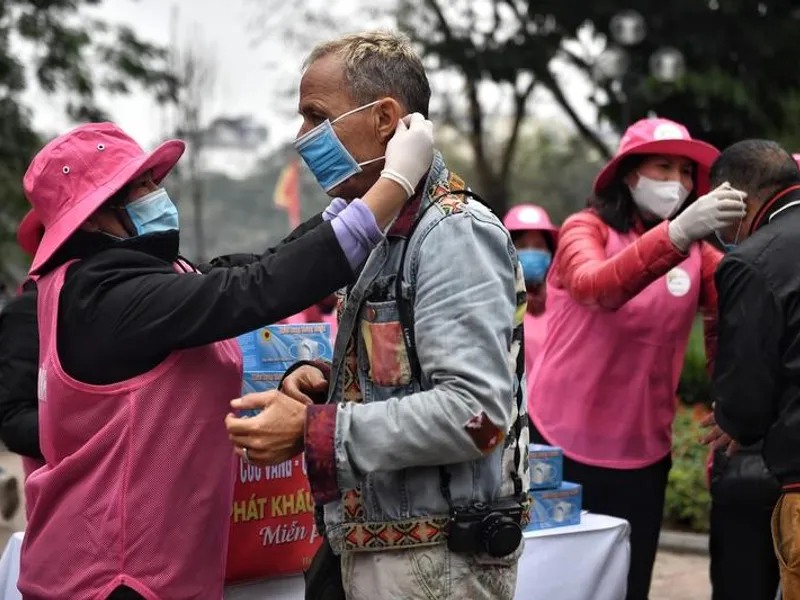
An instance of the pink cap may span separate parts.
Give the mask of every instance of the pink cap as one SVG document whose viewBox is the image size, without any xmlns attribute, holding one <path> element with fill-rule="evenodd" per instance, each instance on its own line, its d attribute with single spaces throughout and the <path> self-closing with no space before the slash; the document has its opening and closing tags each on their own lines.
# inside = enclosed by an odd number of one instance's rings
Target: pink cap
<svg viewBox="0 0 800 600">
<path fill-rule="evenodd" d="M 129 136 L 113 123 L 91 123 L 79 127 L 51 141 L 34 157 L 23 179 L 24 192 L 44 226 L 44 233 L 29 271 L 34 272 L 45 263 L 94 212 L 133 179 L 151 170 L 154 182 L 159 183 L 175 165 L 184 152 L 185 144 L 178 140 L 169 140 L 148 154 Z"/>
<path fill-rule="evenodd" d="M 506 228 L 510 231 L 542 231 L 548 233 L 552 236 L 554 244 L 557 244 L 559 228 L 552 223 L 549 216 L 545 210 L 539 206 L 532 204 L 521 204 L 513 207 L 506 215 L 503 222 Z"/>
<path fill-rule="evenodd" d="M 621 140 L 616 154 L 599 173 L 594 183 L 594 190 L 596 194 L 612 182 L 620 161 L 627 156 L 635 154 L 662 154 L 686 157 L 697 164 L 696 195 L 706 194 L 709 189 L 709 169 L 720 153 L 714 146 L 701 141 L 692 139 L 686 127 L 670 120 L 661 118 L 639 120 L 627 129 Z"/>
<path fill-rule="evenodd" d="M 44 226 L 39 219 L 35 212 L 31 209 L 23 218 L 17 230 L 16 237 L 19 247 L 26 253 L 31 256 L 35 255 L 44 234 Z"/>
<path fill-rule="evenodd" d="M 799 168 L 800 166 L 800 154 L 796 153 L 793 153 L 792 156 L 798 165 Z"/>
</svg>

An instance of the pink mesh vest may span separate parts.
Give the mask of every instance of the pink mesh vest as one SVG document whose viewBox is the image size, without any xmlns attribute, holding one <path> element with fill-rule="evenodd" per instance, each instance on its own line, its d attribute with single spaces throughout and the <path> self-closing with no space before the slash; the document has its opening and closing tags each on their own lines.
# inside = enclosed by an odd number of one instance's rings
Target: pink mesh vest
<svg viewBox="0 0 800 600">
<path fill-rule="evenodd" d="M 123 382 L 101 386 L 79 383 L 64 373 L 56 351 L 58 302 L 67 264 L 39 280 L 38 310 L 40 345 L 39 397 L 40 439 L 46 465 L 29 476 L 26 487 L 29 521 L 22 549 L 19 588 L 26 600 L 101 600 L 119 585 L 127 585 L 149 600 L 220 599 L 222 595 L 234 475 L 234 455 L 223 423 L 231 400 L 241 394 L 242 357 L 235 341 L 225 341 L 194 349 L 176 351 L 150 372 Z"/>
<path fill-rule="evenodd" d="M 615 312 L 577 304 L 566 291 L 547 284 L 547 329 L 544 342 L 530 377 L 528 403 L 530 417 L 547 441 L 562 448 L 566 456 L 583 463 L 608 468 L 633 469 L 653 464 L 668 454 L 671 448 L 671 429 L 676 407 L 676 391 L 690 332 L 698 307 L 701 282 L 701 255 L 699 245 L 694 244 L 686 260 L 650 285 Z M 637 239 L 636 233 L 621 234 L 609 228 L 606 251 L 612 257 Z"/>
</svg>

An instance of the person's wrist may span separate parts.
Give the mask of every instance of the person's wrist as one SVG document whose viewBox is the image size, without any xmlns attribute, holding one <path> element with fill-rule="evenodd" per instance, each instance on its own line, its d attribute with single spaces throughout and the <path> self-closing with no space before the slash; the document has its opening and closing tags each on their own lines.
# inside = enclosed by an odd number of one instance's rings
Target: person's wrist
<svg viewBox="0 0 800 600">
<path fill-rule="evenodd" d="M 677 219 L 670 222 L 668 226 L 668 236 L 674 247 L 683 253 L 687 253 L 692 242 L 684 231 Z"/>
<path fill-rule="evenodd" d="M 302 451 L 305 444 L 306 423 L 308 415 L 308 407 L 305 403 L 296 402 L 299 409 L 295 414 L 293 426 L 293 430 L 295 434 L 297 442 L 297 450 Z"/>
<path fill-rule="evenodd" d="M 406 192 L 405 188 L 398 182 L 386 177 L 381 176 L 368 192 L 363 196 L 362 201 L 370 210 L 373 214 L 378 225 L 381 230 L 388 226 L 392 220 L 400 210 L 409 197 Z"/>
<path fill-rule="evenodd" d="M 386 168 L 381 173 L 380 177 L 388 182 L 390 182 L 400 187 L 404 194 L 404 200 L 410 197 L 414 194 L 414 187 L 410 181 L 402 174 L 394 170 Z"/>
</svg>

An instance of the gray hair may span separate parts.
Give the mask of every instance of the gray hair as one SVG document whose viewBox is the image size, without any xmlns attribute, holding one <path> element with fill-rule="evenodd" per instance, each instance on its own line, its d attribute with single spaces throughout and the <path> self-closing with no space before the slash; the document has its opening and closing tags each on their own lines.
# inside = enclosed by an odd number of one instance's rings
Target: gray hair
<svg viewBox="0 0 800 600">
<path fill-rule="evenodd" d="M 352 98 L 360 104 L 365 104 L 387 96 L 399 101 L 410 113 L 418 112 L 427 118 L 431 93 L 429 82 L 421 59 L 405 35 L 384 31 L 371 31 L 346 35 L 334 40 L 318 44 L 303 63 L 303 70 L 321 58 L 333 54 L 342 58 L 344 65 L 344 73 Z"/>
</svg>

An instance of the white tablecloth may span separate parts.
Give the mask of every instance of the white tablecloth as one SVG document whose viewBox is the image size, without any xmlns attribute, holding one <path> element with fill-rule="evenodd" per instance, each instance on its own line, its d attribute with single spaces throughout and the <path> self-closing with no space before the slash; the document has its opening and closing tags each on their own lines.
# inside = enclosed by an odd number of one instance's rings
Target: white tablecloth
<svg viewBox="0 0 800 600">
<path fill-rule="evenodd" d="M 630 557 L 628 523 L 622 520 L 600 515 L 584 514 L 580 525 L 527 533 L 524 553 L 520 561 L 516 596 L 516 600 L 624 600 L 627 574 Z M 302 600 L 304 596 L 304 583 L 302 575 L 264 582 L 228 587 L 225 592 L 225 600 Z M 0 588 L 4 593 L 3 600 L 22 600 L 16 586 L 19 570 L 19 559 L 23 534 L 15 533 L 10 539 L 0 561 Z"/>
<path fill-rule="evenodd" d="M 3 600 L 21 600 L 21 595 L 17 589 L 16 583 L 19 575 L 20 563 L 20 557 L 23 535 L 21 532 L 13 534 L 10 538 L 4 551 L 0 559 L 0 590 Z"/>
</svg>

